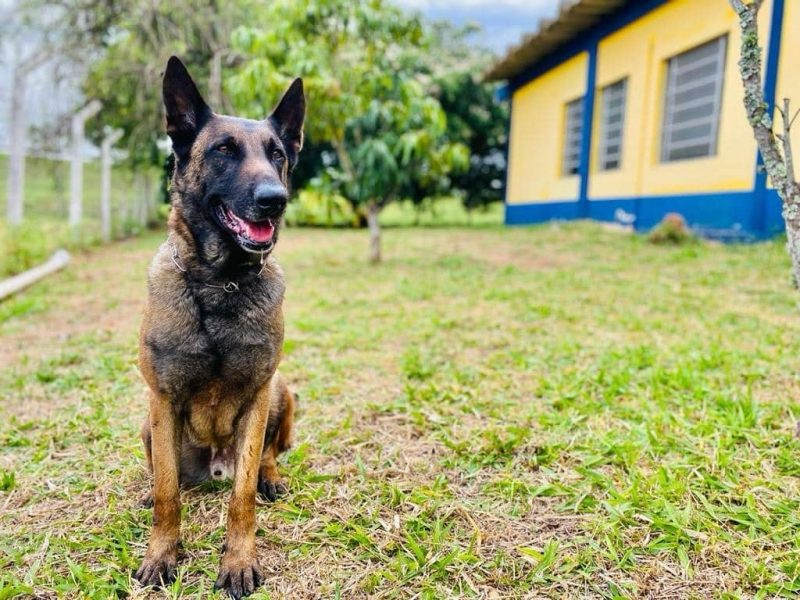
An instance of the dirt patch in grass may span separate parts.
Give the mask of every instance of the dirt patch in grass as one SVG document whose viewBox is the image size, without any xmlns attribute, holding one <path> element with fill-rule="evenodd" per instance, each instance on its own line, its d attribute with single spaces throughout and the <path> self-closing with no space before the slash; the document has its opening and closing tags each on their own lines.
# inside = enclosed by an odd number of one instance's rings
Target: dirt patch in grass
<svg viewBox="0 0 800 600">
<path fill-rule="evenodd" d="M 32 361 L 54 355 L 74 337 L 86 334 L 108 333 L 114 336 L 128 336 L 138 325 L 145 298 L 144 273 L 154 250 L 151 245 L 142 245 L 141 240 L 118 242 L 106 248 L 76 253 L 66 271 L 40 283 L 34 293 L 42 297 L 47 309 L 36 313 L 29 318 L 9 320 L 0 325 L 3 329 L 3 343 L 0 347 L 0 364 L 13 365 L 25 360 Z"/>
</svg>

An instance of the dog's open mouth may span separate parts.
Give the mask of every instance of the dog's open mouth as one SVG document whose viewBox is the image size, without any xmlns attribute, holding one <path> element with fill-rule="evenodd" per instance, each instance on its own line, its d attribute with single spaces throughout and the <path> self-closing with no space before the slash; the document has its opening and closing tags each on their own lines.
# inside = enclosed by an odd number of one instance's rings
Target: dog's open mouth
<svg viewBox="0 0 800 600">
<path fill-rule="evenodd" d="M 244 219 L 236 215 L 222 204 L 216 207 L 217 216 L 223 226 L 227 228 L 235 237 L 240 246 L 249 251 L 260 252 L 271 249 L 274 244 L 275 225 L 272 219 L 255 222 Z"/>
</svg>

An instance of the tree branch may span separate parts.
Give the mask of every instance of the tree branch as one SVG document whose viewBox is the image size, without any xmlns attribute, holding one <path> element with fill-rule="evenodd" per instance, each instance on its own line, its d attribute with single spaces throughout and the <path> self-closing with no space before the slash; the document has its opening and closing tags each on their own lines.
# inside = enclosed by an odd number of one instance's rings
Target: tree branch
<svg viewBox="0 0 800 600">
<path fill-rule="evenodd" d="M 761 50 L 759 46 L 757 17 L 761 2 L 744 3 L 740 0 L 729 0 L 739 16 L 742 33 L 741 55 L 739 63 L 744 90 L 744 104 L 747 116 L 765 163 L 766 168 L 775 185 L 779 185 L 778 179 L 786 179 L 785 166 L 772 130 L 773 124 L 769 111 L 769 107 L 765 101 L 762 89 L 762 73 Z"/>
<path fill-rule="evenodd" d="M 779 137 L 782 143 L 787 176 L 790 181 L 795 181 L 795 175 L 791 140 L 790 135 L 791 128 L 794 118 L 789 119 L 790 101 L 788 98 L 784 98 L 784 103 L 783 108 L 780 112 L 782 117 L 783 127 L 783 135 Z"/>
</svg>

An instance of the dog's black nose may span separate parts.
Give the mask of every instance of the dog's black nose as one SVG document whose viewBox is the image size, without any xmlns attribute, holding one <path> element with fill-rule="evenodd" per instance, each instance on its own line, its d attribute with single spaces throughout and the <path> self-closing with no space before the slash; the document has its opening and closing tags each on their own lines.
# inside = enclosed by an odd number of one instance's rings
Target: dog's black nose
<svg viewBox="0 0 800 600">
<path fill-rule="evenodd" d="M 288 201 L 288 194 L 286 188 L 278 183 L 268 182 L 258 184 L 254 191 L 254 198 L 258 207 L 262 209 L 275 209 L 284 210 Z"/>
</svg>

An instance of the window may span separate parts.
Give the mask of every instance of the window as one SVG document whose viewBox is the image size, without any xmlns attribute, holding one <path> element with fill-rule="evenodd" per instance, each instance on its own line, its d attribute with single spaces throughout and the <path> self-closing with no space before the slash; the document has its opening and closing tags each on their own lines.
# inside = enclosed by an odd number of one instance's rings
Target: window
<svg viewBox="0 0 800 600">
<path fill-rule="evenodd" d="M 668 64 L 661 160 L 664 162 L 716 155 L 727 38 L 723 36 L 670 59 Z"/>
<path fill-rule="evenodd" d="M 583 97 L 570 102 L 566 106 L 566 111 L 564 141 L 562 168 L 562 175 L 567 176 L 579 174 L 580 166 L 583 118 Z"/>
<path fill-rule="evenodd" d="M 599 170 L 610 170 L 620 168 L 621 164 L 624 123 L 625 101 L 627 78 L 602 89 L 601 122 L 599 156 Z"/>
</svg>

